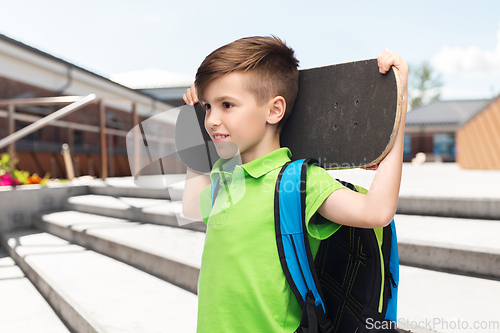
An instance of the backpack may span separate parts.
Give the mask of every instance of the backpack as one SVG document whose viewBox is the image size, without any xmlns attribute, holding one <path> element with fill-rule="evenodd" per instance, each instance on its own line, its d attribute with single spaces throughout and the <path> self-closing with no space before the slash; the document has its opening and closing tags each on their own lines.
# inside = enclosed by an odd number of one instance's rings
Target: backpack
<svg viewBox="0 0 500 333">
<path fill-rule="evenodd" d="M 385 228 L 368 229 L 342 226 L 330 237 L 321 241 L 318 251 L 314 260 L 310 249 L 305 223 L 305 204 L 307 171 L 308 165 L 318 163 L 311 159 L 302 159 L 286 163 L 279 172 L 275 190 L 275 223 L 276 239 L 279 257 L 286 279 L 303 310 L 300 325 L 294 333 L 314 333 L 318 332 L 337 333 L 366 333 L 387 332 L 396 333 L 397 287 L 399 276 L 399 264 L 396 234 L 394 220 Z M 365 189 L 336 179 L 345 186 L 354 191 L 366 191 Z M 211 191 L 213 204 L 218 191 L 219 179 L 212 186 Z M 282 191 L 282 185 L 292 181 L 294 191 Z"/>
</svg>

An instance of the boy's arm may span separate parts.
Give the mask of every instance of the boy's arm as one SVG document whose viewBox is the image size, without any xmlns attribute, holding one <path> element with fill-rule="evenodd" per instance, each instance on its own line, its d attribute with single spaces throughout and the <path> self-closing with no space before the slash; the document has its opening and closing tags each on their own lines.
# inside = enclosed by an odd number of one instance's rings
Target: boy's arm
<svg viewBox="0 0 500 333">
<path fill-rule="evenodd" d="M 183 193 L 182 210 L 184 216 L 190 219 L 200 221 L 202 218 L 199 207 L 199 197 L 202 190 L 212 183 L 208 174 L 199 173 L 188 168 L 186 174 L 186 180 Z M 182 97 L 186 103 L 186 104 L 193 105 L 198 102 L 195 86 L 193 84 Z"/>
<path fill-rule="evenodd" d="M 204 188 L 211 184 L 210 177 L 205 174 L 199 173 L 188 168 L 186 174 L 186 180 L 183 193 L 182 206 L 182 211 L 184 216 L 190 219 L 200 221 L 202 220 L 199 203 L 199 198 L 200 194 Z"/>
<path fill-rule="evenodd" d="M 386 49 L 378 57 L 379 71 L 383 74 L 387 73 L 393 65 L 400 71 L 403 88 L 403 98 L 401 122 L 394 145 L 391 150 L 381 162 L 379 166 L 369 191 L 366 195 L 345 189 L 337 190 L 330 195 L 317 211 L 324 217 L 339 224 L 364 228 L 373 228 L 386 226 L 390 223 L 396 213 L 402 170 L 404 139 L 404 130 L 407 107 L 407 97 L 408 65 L 398 55 Z"/>
</svg>

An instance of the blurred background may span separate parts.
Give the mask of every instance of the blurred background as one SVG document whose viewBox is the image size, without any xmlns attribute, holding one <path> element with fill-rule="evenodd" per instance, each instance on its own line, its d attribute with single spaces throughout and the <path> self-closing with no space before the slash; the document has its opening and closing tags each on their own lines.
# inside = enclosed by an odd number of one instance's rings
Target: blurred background
<svg viewBox="0 0 500 333">
<path fill-rule="evenodd" d="M 409 65 L 409 111 L 406 122 L 403 174 L 396 218 L 400 263 L 398 327 L 415 332 L 500 332 L 500 320 L 497 309 L 500 296 L 500 53 L 500 2 L 495 0 L 461 1 L 251 1 L 95 1 L 0 1 L 0 186 L 0 260 L 0 332 L 194 332 L 196 328 L 197 282 L 206 227 L 204 223 L 187 220 L 180 214 L 185 166 L 175 156 L 161 166 L 174 185 L 168 188 L 146 189 L 134 184 L 127 155 L 128 131 L 156 115 L 184 104 L 181 96 L 193 82 L 198 66 L 211 51 L 242 37 L 274 34 L 295 50 L 301 69 L 374 58 L 386 47 L 399 54 Z M 173 150 L 174 125 L 168 119 L 160 126 L 147 129 L 166 150 Z M 357 169 L 330 174 L 366 187 L 371 185 L 375 172 Z M 49 123 L 45 117 L 60 117 Z"/>
<path fill-rule="evenodd" d="M 462 168 L 500 169 L 500 161 L 494 157 L 500 150 L 495 126 L 500 126 L 496 101 L 500 91 L 500 4 L 496 1 L 478 1 L 472 7 L 468 1 L 422 1 L 417 4 L 389 1 L 383 3 L 324 1 L 303 2 L 257 1 L 250 4 L 225 1 L 198 2 L 150 1 L 90 1 L 85 3 L 19 1 L 2 3 L 3 18 L 0 23 L 0 99 L 20 99 L 96 93 L 98 98 L 112 97 L 131 101 L 120 105 L 106 103 L 105 126 L 112 130 L 107 133 L 106 147 L 109 158 L 108 175 L 121 176 L 130 175 L 125 156 L 125 133 L 134 125 L 130 115 L 135 102 L 140 121 L 171 107 L 182 105 L 182 94 L 193 81 L 198 66 L 211 51 L 238 38 L 255 35 L 276 35 L 293 47 L 303 68 L 374 58 L 386 47 L 394 51 L 410 64 L 410 113 L 407 120 L 405 144 L 405 161 L 411 161 L 420 152 L 425 153 L 425 161 L 458 162 Z M 98 105 L 85 106 L 87 112 L 76 112 L 64 119 L 69 122 L 89 125 L 88 129 L 64 126 L 48 126 L 18 141 L 14 145 L 19 157 L 19 168 L 43 175 L 50 171 L 53 177 L 66 177 L 59 152 L 61 141 L 68 142 L 76 167 L 77 175 L 89 174 L 101 177 L 101 162 Z M 61 105 L 19 105 L 9 131 L 7 105 L 3 105 L 0 121 L 0 138 L 27 125 L 31 120 L 59 109 Z M 171 172 L 183 172 L 183 165 L 174 163 Z M 476 149 L 479 144 L 485 149 Z"/>
</svg>

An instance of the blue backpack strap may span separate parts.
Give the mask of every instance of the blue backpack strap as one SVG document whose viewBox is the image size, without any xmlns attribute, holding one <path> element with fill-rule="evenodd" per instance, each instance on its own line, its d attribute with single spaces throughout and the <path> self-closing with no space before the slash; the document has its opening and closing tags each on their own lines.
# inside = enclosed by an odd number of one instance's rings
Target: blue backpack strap
<svg viewBox="0 0 500 333">
<path fill-rule="evenodd" d="M 296 332 L 317 332 L 318 322 L 321 327 L 330 329 L 329 322 L 326 318 L 326 308 L 322 298 L 317 276 L 309 244 L 305 222 L 305 211 L 306 183 L 308 164 L 313 162 L 309 159 L 302 159 L 285 164 L 278 175 L 275 192 L 275 227 L 278 251 L 281 265 L 287 280 L 299 303 L 304 309 L 300 327 Z"/>
<path fill-rule="evenodd" d="M 385 318 L 392 321 L 397 322 L 397 299 L 398 295 L 399 275 L 399 259 L 397 239 L 395 223 L 394 218 L 390 224 L 391 232 L 391 247 L 389 263 L 389 268 L 391 275 L 390 277 L 391 281 L 391 297 L 389 298 Z"/>
<path fill-rule="evenodd" d="M 216 195 L 217 197 L 216 188 L 218 191 L 218 186 L 220 178 L 219 176 L 216 181 L 216 182 L 211 185 L 211 191 L 212 207 L 213 207 L 215 201 Z"/>
<path fill-rule="evenodd" d="M 221 174 L 219 174 L 219 176 L 215 182 L 211 185 L 211 190 L 212 208 L 213 206 L 218 193 L 220 182 Z M 231 171 L 235 169 L 235 165 L 232 166 L 224 170 L 226 172 Z M 224 182 L 225 184 L 225 181 Z"/>
</svg>

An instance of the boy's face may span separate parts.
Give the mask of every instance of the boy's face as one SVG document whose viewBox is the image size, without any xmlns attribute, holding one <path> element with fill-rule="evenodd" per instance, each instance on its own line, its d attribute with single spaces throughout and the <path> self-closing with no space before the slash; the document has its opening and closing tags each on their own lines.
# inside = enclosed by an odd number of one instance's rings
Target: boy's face
<svg viewBox="0 0 500 333">
<path fill-rule="evenodd" d="M 238 72 L 233 72 L 213 81 L 205 88 L 203 104 L 206 110 L 205 127 L 215 144 L 219 155 L 223 158 L 229 158 L 235 155 L 228 146 L 238 146 L 243 163 L 261 156 L 261 152 L 267 151 L 268 141 L 269 136 L 267 123 L 270 107 L 269 103 L 259 106 L 254 95 L 243 85 L 249 74 Z"/>
</svg>

